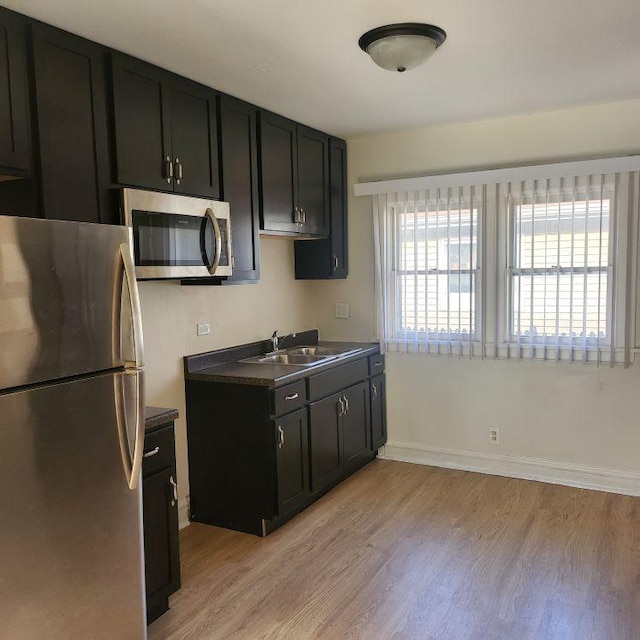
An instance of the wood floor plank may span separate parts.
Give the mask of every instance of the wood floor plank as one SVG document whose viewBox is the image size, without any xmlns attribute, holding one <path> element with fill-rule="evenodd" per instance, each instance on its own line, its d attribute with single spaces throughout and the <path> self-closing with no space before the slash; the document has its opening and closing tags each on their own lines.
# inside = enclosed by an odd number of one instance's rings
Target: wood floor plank
<svg viewBox="0 0 640 640">
<path fill-rule="evenodd" d="M 182 589 L 171 598 L 171 609 L 149 627 L 149 640 L 340 640 L 415 639 L 485 640 L 637 640 L 640 636 L 640 499 L 527 481 L 388 461 L 375 460 L 266 539 L 195 523 L 181 533 Z"/>
</svg>

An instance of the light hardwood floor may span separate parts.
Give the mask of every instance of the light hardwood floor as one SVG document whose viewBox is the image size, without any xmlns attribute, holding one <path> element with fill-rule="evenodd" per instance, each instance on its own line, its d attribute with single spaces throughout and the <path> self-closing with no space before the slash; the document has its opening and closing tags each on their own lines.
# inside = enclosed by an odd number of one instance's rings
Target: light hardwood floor
<svg viewBox="0 0 640 640">
<path fill-rule="evenodd" d="M 149 640 L 367 639 L 536 640 L 636 640 L 640 638 L 640 498 L 570 488 L 534 482 L 386 461 L 376 460 L 266 539 L 192 523 L 181 535 L 183 588 L 171 598 L 171 610 L 149 627 Z"/>
</svg>

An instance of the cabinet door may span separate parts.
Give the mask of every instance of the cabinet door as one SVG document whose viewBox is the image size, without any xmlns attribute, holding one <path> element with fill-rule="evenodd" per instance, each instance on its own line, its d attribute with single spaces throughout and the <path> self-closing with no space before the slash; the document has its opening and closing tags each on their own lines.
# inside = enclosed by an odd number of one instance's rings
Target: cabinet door
<svg viewBox="0 0 640 640">
<path fill-rule="evenodd" d="M 369 394 L 369 385 L 366 381 L 349 388 L 343 392 L 345 410 L 342 419 L 342 426 L 344 467 L 347 472 L 356 467 L 365 459 L 370 459 L 370 444 L 371 440 Z"/>
<path fill-rule="evenodd" d="M 311 489 L 314 493 L 339 481 L 342 476 L 343 469 L 342 460 L 341 409 L 342 405 L 339 399 L 343 396 L 342 391 L 309 405 L 309 437 L 311 485 Z"/>
<path fill-rule="evenodd" d="M 284 118 L 267 112 L 260 112 L 259 119 L 260 204 L 261 228 L 266 231 L 285 233 L 298 232 L 299 225 L 296 219 L 297 202 L 296 195 L 298 191 L 297 179 L 297 157 L 296 124 Z"/>
<path fill-rule="evenodd" d="M 330 230 L 328 238 L 317 240 L 300 240 L 295 242 L 295 279 L 333 279 L 346 278 L 348 274 L 347 198 L 346 145 L 345 141 L 330 137 L 329 144 L 330 198 Z"/>
<path fill-rule="evenodd" d="M 256 121 L 257 109 L 251 105 L 227 96 L 221 96 L 219 104 L 220 122 L 220 133 L 219 140 L 221 153 L 222 199 L 230 204 L 233 265 L 233 275 L 226 280 L 230 283 L 235 282 L 258 281 L 260 276 L 259 213 L 258 200 L 257 141 Z"/>
<path fill-rule="evenodd" d="M 220 199 L 218 153 L 216 94 L 213 90 L 195 83 L 175 80 L 171 84 L 170 94 L 171 102 L 171 135 L 172 157 L 174 164 L 174 188 L 175 192 Z"/>
<path fill-rule="evenodd" d="M 25 56 L 24 24 L 21 18 L 0 8 L 0 166 L 18 174 L 29 169 L 27 90 Z"/>
<path fill-rule="evenodd" d="M 330 209 L 331 277 L 336 279 L 348 277 L 348 227 L 347 204 L 347 151 L 345 141 L 331 138 L 329 146 L 330 160 Z"/>
<path fill-rule="evenodd" d="M 307 499 L 309 495 L 308 442 L 308 432 L 307 413 L 305 408 L 274 420 L 277 466 L 278 508 L 277 515 L 284 515 L 293 510 Z"/>
<path fill-rule="evenodd" d="M 297 130 L 298 194 L 298 206 L 302 213 L 301 232 L 317 235 L 326 235 L 329 230 L 329 171 L 328 136 L 320 132 L 298 125 Z"/>
<path fill-rule="evenodd" d="M 375 451 L 386 443 L 387 438 L 386 419 L 386 400 L 385 375 L 379 375 L 374 377 L 370 381 L 371 415 L 372 450 Z"/>
<path fill-rule="evenodd" d="M 152 66 L 120 54 L 112 54 L 113 96 L 116 151 L 117 183 L 162 190 L 173 191 L 173 181 L 168 175 L 166 162 L 167 156 L 172 163 L 170 132 L 170 101 L 164 97 L 165 89 L 164 83 L 170 74 Z"/>
<path fill-rule="evenodd" d="M 107 111 L 104 49 L 99 45 L 53 28 L 37 25 L 33 29 L 33 57 L 37 114 L 37 133 L 40 155 L 40 172 L 42 211 L 45 218 L 91 222 L 118 223 L 117 200 L 111 186 L 107 133 Z"/>
<path fill-rule="evenodd" d="M 166 610 L 166 598 L 180 587 L 179 543 L 178 538 L 178 506 L 174 499 L 172 479 L 175 483 L 175 468 L 168 468 L 143 479 L 143 511 L 146 591 L 149 622 Z"/>
</svg>

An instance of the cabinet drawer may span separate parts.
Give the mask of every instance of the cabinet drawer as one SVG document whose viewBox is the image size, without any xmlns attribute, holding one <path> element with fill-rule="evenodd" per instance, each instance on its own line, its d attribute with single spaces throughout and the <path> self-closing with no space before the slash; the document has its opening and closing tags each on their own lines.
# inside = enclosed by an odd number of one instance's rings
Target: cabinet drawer
<svg viewBox="0 0 640 640">
<path fill-rule="evenodd" d="M 308 381 L 309 387 L 309 400 L 312 401 L 316 400 L 352 385 L 367 378 L 368 372 L 367 359 L 363 358 L 356 361 L 327 371 L 313 376 L 309 377 Z"/>
<path fill-rule="evenodd" d="M 371 376 L 380 374 L 384 371 L 385 367 L 385 357 L 382 353 L 377 355 L 368 357 L 369 365 L 369 375 Z"/>
<path fill-rule="evenodd" d="M 283 415 L 304 406 L 306 402 L 306 392 L 304 379 L 277 389 L 273 393 L 273 407 L 275 416 Z"/>
<path fill-rule="evenodd" d="M 142 468 L 143 476 L 147 476 L 167 467 L 175 466 L 174 430 L 173 424 L 152 432 L 145 435 L 143 464 Z"/>
</svg>

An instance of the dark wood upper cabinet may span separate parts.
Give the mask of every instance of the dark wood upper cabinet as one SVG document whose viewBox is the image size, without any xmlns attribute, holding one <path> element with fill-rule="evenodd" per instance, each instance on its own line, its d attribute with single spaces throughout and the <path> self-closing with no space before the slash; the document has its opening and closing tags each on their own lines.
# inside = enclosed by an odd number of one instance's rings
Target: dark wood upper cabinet
<svg viewBox="0 0 640 640">
<path fill-rule="evenodd" d="M 25 21 L 20 17 L 0 7 L 0 173 L 23 176 L 28 174 L 29 166 L 29 148 L 26 63 L 25 34 Z"/>
<path fill-rule="evenodd" d="M 118 54 L 112 54 L 113 100 L 116 152 L 116 179 L 118 183 L 161 190 L 173 190 L 172 180 L 169 176 L 173 166 L 171 153 L 169 101 L 164 98 L 165 91 L 163 84 L 166 72 L 137 60 Z"/>
<path fill-rule="evenodd" d="M 224 282 L 229 283 L 258 281 L 260 277 L 260 250 L 259 227 L 260 223 L 258 199 L 257 138 L 256 120 L 257 116 L 257 107 L 227 96 L 220 96 L 219 104 L 220 134 L 219 138 L 222 182 L 222 199 L 230 204 L 233 265 L 233 275 Z"/>
<path fill-rule="evenodd" d="M 295 274 L 297 279 L 342 279 L 347 277 L 348 273 L 347 163 L 346 141 L 331 137 L 329 141 L 330 203 L 330 228 L 329 237 L 318 240 L 300 240 L 295 242 Z"/>
<path fill-rule="evenodd" d="M 327 135 L 304 126 L 297 124 L 298 176 L 298 205 L 302 215 L 302 231 L 307 234 L 318 235 L 326 235 L 329 229 L 329 140 Z"/>
<path fill-rule="evenodd" d="M 37 147 L 39 151 L 40 192 L 42 215 L 47 218 L 91 222 L 118 223 L 117 199 L 111 188 L 105 67 L 105 50 L 102 46 L 48 26 L 37 24 L 31 30 L 33 53 L 33 72 Z"/>
<path fill-rule="evenodd" d="M 169 191 L 218 199 L 220 195 L 217 138 L 216 92 L 210 89 L 128 56 L 114 53 L 111 57 L 112 62 L 114 123 L 116 147 L 116 182 L 138 187 Z"/>
<path fill-rule="evenodd" d="M 172 152 L 174 165 L 174 190 L 180 193 L 211 197 L 217 200 L 220 196 L 216 92 L 206 87 L 187 81 L 172 80 L 169 84 Z"/>
<path fill-rule="evenodd" d="M 329 194 L 328 139 L 327 135 L 268 112 L 261 111 L 259 121 L 260 191 L 261 197 L 261 228 L 266 232 L 283 235 L 323 236 L 328 233 Z"/>
<path fill-rule="evenodd" d="M 262 111 L 259 116 L 260 199 L 261 229 L 278 233 L 297 233 L 299 228 L 297 198 L 297 189 L 298 185 L 296 123 L 271 113 Z"/>
</svg>

